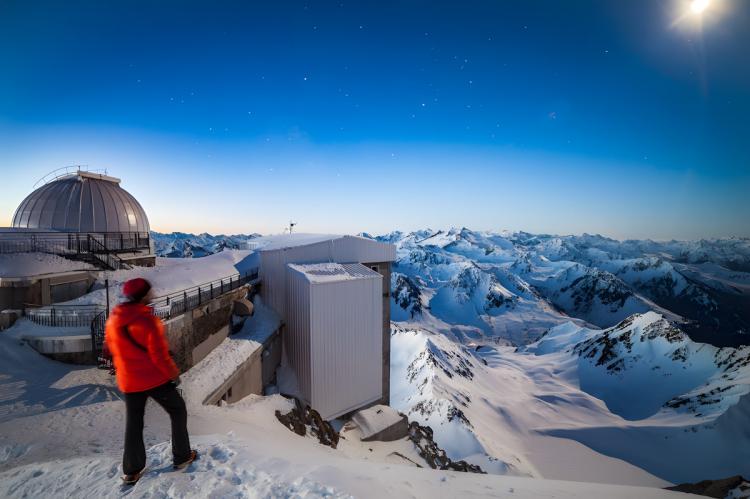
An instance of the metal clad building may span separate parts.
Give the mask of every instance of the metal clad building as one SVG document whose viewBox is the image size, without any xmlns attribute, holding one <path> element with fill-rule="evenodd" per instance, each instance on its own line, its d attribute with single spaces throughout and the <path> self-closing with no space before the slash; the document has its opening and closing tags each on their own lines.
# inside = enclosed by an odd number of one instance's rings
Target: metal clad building
<svg viewBox="0 0 750 499">
<path fill-rule="evenodd" d="M 285 333 L 288 358 L 297 378 L 302 397 L 327 420 L 334 418 L 377 401 L 383 398 L 381 353 L 383 276 L 359 263 L 351 264 L 324 263 L 303 265 L 288 264 L 286 270 L 289 316 Z"/>
<path fill-rule="evenodd" d="M 259 274 L 262 283 L 260 293 L 265 303 L 275 310 L 290 328 L 300 310 L 290 309 L 288 287 L 287 273 L 289 264 L 334 263 L 360 263 L 381 275 L 380 306 L 380 343 L 377 349 L 371 353 L 372 358 L 380 361 L 381 403 L 390 404 L 390 287 L 391 265 L 396 258 L 396 249 L 394 245 L 354 236 L 295 234 L 255 240 L 259 246 L 258 254 Z M 298 347 L 291 341 L 308 341 L 304 338 L 292 339 L 290 335 L 282 333 L 285 349 L 288 352 Z M 306 369 L 305 358 L 290 359 L 290 364 L 295 363 L 297 368 Z M 331 311 L 332 315 L 345 313 L 342 307 Z M 312 394 L 311 386 L 306 385 L 299 387 Z M 300 384 L 311 383 L 307 380 L 297 380 Z M 298 348 L 312 348 L 304 345 Z M 365 320 L 375 320 L 374 316 Z"/>
<path fill-rule="evenodd" d="M 270 284 L 261 287 L 261 295 L 265 303 L 271 306 L 282 318 L 286 320 L 286 265 L 290 263 L 316 263 L 325 262 L 348 263 L 375 263 L 396 261 L 396 249 L 393 245 L 354 236 L 311 236 L 299 235 L 300 237 L 289 236 L 288 240 L 282 239 L 260 249 L 260 260 L 259 275 L 262 282 Z"/>
</svg>

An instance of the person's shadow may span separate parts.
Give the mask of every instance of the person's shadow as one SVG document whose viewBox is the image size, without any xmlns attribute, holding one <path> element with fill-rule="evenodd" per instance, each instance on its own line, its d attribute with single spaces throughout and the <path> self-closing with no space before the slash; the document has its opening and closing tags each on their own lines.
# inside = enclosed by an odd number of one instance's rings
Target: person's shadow
<svg viewBox="0 0 750 499">
<path fill-rule="evenodd" d="M 114 382 L 114 377 L 110 376 L 107 371 L 95 369 L 90 366 L 77 366 L 54 361 L 38 353 L 21 340 L 0 333 L 0 422 L 24 416 L 43 413 L 73 407 L 121 399 Z"/>
</svg>

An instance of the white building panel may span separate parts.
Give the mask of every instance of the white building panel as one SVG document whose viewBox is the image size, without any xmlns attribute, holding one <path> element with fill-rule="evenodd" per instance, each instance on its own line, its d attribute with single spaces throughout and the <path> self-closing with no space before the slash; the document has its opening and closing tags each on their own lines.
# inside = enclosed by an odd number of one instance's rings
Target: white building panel
<svg viewBox="0 0 750 499">
<path fill-rule="evenodd" d="M 263 245 L 259 251 L 260 256 L 259 275 L 262 282 L 261 295 L 265 303 L 269 305 L 285 320 L 287 311 L 286 294 L 286 265 L 292 263 L 367 263 L 396 261 L 396 250 L 394 245 L 355 236 L 326 236 L 303 234 L 295 234 L 265 238 L 259 238 L 256 243 Z"/>
<path fill-rule="evenodd" d="M 382 276 L 360 264 L 330 264 L 288 265 L 286 270 L 289 317 L 284 335 L 288 358 L 295 372 L 304 401 L 318 411 L 324 419 L 329 420 L 378 400 L 382 397 Z"/>
</svg>

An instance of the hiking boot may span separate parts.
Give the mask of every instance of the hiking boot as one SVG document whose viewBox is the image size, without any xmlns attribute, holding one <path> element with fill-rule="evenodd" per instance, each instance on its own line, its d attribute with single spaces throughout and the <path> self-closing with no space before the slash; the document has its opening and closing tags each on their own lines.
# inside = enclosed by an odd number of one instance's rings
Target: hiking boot
<svg viewBox="0 0 750 499">
<path fill-rule="evenodd" d="M 144 474 L 147 468 L 145 467 L 137 473 L 124 475 L 121 477 L 124 485 L 133 485 L 138 482 L 138 481 Z"/>
<path fill-rule="evenodd" d="M 191 450 L 190 454 L 188 458 L 188 459 L 181 463 L 174 463 L 173 465 L 173 469 L 176 470 L 180 470 L 184 469 L 189 466 L 192 462 L 198 459 L 198 452 L 195 450 Z"/>
</svg>

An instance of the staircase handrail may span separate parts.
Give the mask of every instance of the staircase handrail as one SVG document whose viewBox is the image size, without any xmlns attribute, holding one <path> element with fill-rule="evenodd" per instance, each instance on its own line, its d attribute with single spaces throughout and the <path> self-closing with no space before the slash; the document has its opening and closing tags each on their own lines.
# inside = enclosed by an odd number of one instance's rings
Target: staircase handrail
<svg viewBox="0 0 750 499">
<path fill-rule="evenodd" d="M 36 189 L 38 186 L 47 184 L 61 178 L 81 171 L 91 173 L 101 173 L 105 175 L 107 174 L 107 170 L 103 168 L 89 168 L 88 165 L 68 165 L 50 171 L 34 183 L 32 189 Z"/>
</svg>

